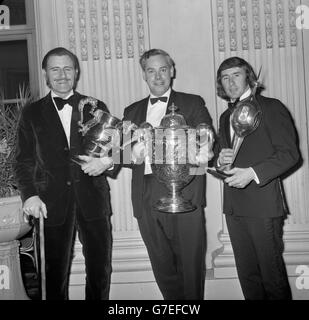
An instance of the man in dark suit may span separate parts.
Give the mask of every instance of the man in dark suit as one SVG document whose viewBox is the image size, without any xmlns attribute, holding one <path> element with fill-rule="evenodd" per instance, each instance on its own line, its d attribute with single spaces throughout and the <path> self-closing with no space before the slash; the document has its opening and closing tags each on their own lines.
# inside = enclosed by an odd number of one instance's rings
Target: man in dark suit
<svg viewBox="0 0 309 320">
<path fill-rule="evenodd" d="M 260 123 L 256 130 L 244 138 L 233 164 L 233 168 L 225 172 L 232 175 L 224 180 L 224 198 L 223 211 L 226 215 L 226 221 L 234 253 L 239 279 L 245 299 L 291 299 L 291 294 L 284 262 L 282 255 L 283 249 L 282 230 L 286 209 L 282 186 L 280 177 L 296 164 L 300 157 L 297 145 L 296 132 L 290 114 L 284 105 L 278 100 L 256 95 L 256 99 L 261 108 L 262 115 Z M 221 168 L 232 163 L 233 156 L 232 142 L 234 133 L 230 120 L 233 109 L 232 102 L 245 99 L 251 95 L 251 91 L 257 79 L 252 67 L 243 59 L 234 56 L 223 61 L 217 72 L 217 90 L 218 96 L 230 102 L 229 107 L 220 117 L 219 138 L 220 146 L 213 161 Z"/>
<path fill-rule="evenodd" d="M 179 214 L 170 214 L 156 210 L 153 207 L 159 198 L 167 194 L 168 190 L 164 184 L 160 183 L 152 173 L 151 168 L 147 160 L 144 141 L 134 144 L 132 155 L 135 163 L 132 167 L 132 199 L 134 215 L 137 219 L 141 234 L 147 248 L 156 281 L 165 299 L 203 299 L 205 275 L 205 260 L 206 238 L 204 211 L 205 204 L 205 174 L 195 176 L 192 182 L 183 189 L 184 198 L 190 199 L 198 207 L 195 211 Z M 150 90 L 150 96 L 127 107 L 124 112 L 124 120 L 130 121 L 139 126 L 146 121 L 154 127 L 158 127 L 162 118 L 169 112 L 168 107 L 174 104 L 179 108 L 178 112 L 183 115 L 188 125 L 194 127 L 203 122 L 211 125 L 212 121 L 204 102 L 200 96 L 175 91 L 171 89 L 171 82 L 174 75 L 174 63 L 170 56 L 164 51 L 159 49 L 151 49 L 143 54 L 140 60 L 144 79 Z M 207 162 L 211 154 L 205 148 L 197 156 L 199 162 Z M 146 156 L 146 161 L 138 161 Z"/>
<path fill-rule="evenodd" d="M 23 203 L 23 209 L 25 213 L 37 218 L 42 214 L 45 219 L 44 227 L 45 241 L 46 276 L 46 299 L 68 299 L 68 290 L 70 270 L 75 234 L 77 229 L 82 244 L 86 267 L 86 299 L 108 299 L 109 295 L 111 268 L 111 249 L 112 245 L 110 217 L 111 213 L 109 187 L 106 177 L 102 174 L 111 164 L 110 160 L 89 157 L 85 155 L 81 156 L 84 163 L 81 167 L 70 159 L 76 155 L 82 154 L 82 136 L 79 132 L 78 122 L 80 118 L 78 107 L 79 102 L 86 97 L 75 91 L 80 71 L 77 57 L 67 49 L 59 47 L 49 51 L 43 59 L 42 66 L 47 84 L 51 90 L 48 95 L 36 102 L 25 107 L 22 112 L 17 134 L 16 176 Z M 86 104 L 84 116 L 85 122 L 91 118 L 89 111 L 91 106 Z M 97 107 L 107 112 L 107 108 L 103 102 L 99 101 Z"/>
</svg>

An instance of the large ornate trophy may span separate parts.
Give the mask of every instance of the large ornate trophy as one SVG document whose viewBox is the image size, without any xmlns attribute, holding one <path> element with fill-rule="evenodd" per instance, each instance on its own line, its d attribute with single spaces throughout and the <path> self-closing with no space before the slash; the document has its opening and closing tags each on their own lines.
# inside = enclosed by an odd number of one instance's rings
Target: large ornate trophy
<svg viewBox="0 0 309 320">
<path fill-rule="evenodd" d="M 83 155 L 86 155 L 94 157 L 100 157 L 108 155 L 108 152 L 114 147 L 119 145 L 120 141 L 122 126 L 122 121 L 108 113 L 96 107 L 98 102 L 98 101 L 92 97 L 88 97 L 81 100 L 78 107 L 80 114 L 80 120 L 78 123 L 80 128 L 79 130 L 84 138 L 83 137 L 82 149 Z M 89 114 L 93 117 L 84 123 L 84 108 L 86 104 L 90 104 L 91 108 Z M 84 162 L 78 158 L 78 155 L 71 159 L 80 165 Z"/>
<path fill-rule="evenodd" d="M 231 116 L 231 124 L 233 128 L 235 136 L 233 140 L 233 155 L 231 163 L 227 165 L 222 166 L 214 170 L 209 169 L 208 172 L 212 174 L 218 178 L 224 179 L 229 176 L 225 171 L 230 170 L 233 166 L 233 164 L 240 148 L 245 137 L 249 135 L 256 130 L 260 123 L 262 115 L 261 107 L 255 97 L 256 91 L 259 85 L 257 80 L 254 87 L 253 87 L 251 95 L 248 98 L 238 102 Z"/>
<path fill-rule="evenodd" d="M 177 107 L 173 105 L 168 108 L 172 111 L 162 119 L 159 127 L 151 129 L 151 143 L 147 153 L 150 154 L 152 171 L 156 178 L 167 187 L 169 191 L 167 195 L 159 199 L 155 206 L 157 210 L 168 213 L 183 213 L 193 211 L 197 207 L 192 204 L 190 199 L 185 199 L 182 195 L 181 191 L 194 177 L 194 169 L 198 166 L 195 164 L 191 164 L 189 159 L 190 153 L 195 155 L 198 147 L 203 139 L 203 143 L 209 143 L 211 149 L 214 140 L 214 136 L 212 128 L 206 124 L 202 124 L 197 128 L 192 128 L 186 124 L 184 117 L 180 114 L 176 112 Z"/>
</svg>

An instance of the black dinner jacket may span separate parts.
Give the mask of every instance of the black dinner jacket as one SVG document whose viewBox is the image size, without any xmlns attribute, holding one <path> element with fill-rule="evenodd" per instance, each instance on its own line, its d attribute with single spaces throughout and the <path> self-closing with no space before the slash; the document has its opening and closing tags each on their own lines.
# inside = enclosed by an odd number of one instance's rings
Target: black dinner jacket
<svg viewBox="0 0 309 320">
<path fill-rule="evenodd" d="M 186 93 L 178 92 L 171 90 L 171 92 L 167 108 L 167 113 L 169 113 L 168 107 L 174 103 L 179 109 L 176 111 L 183 115 L 188 125 L 194 127 L 203 122 L 212 125 L 212 120 L 203 100 L 200 96 Z M 134 215 L 137 218 L 141 216 L 143 211 L 143 196 L 144 174 L 145 163 L 132 166 L 132 180 L 131 184 L 132 188 L 132 195 L 131 193 Z M 198 206 L 206 206 L 205 191 L 205 186 L 206 182 L 205 177 L 205 173 L 201 175 L 197 175 L 183 190 L 184 197 L 188 199 L 192 199 L 192 203 Z M 142 123 L 146 121 L 147 108 L 149 99 L 149 96 L 128 106 L 124 111 L 124 116 L 123 120 L 130 121 L 139 126 Z M 158 188 L 162 189 L 165 196 L 167 192 L 167 190 L 162 184 L 158 184 Z M 154 199 L 155 202 L 158 199 Z"/>
<path fill-rule="evenodd" d="M 281 216 L 286 214 L 284 199 L 282 191 L 282 187 L 280 176 L 286 172 L 295 165 L 300 160 L 300 155 L 297 143 L 297 138 L 296 131 L 291 116 L 286 108 L 279 100 L 258 95 L 256 97 L 262 109 L 262 117 L 259 127 L 252 133 L 245 137 L 234 162 L 234 167 L 245 168 L 252 167 L 260 181 L 259 185 L 253 180 L 248 186 L 243 189 L 239 189 L 230 187 L 224 182 L 224 191 L 223 212 L 226 214 L 234 214 L 240 216 L 265 217 L 272 217 Z M 231 148 L 230 137 L 230 110 L 228 109 L 220 116 L 219 133 L 219 140 L 220 146 L 215 158 L 215 164 L 218 157 L 219 151 L 223 148 Z"/>
<path fill-rule="evenodd" d="M 60 225 L 64 222 L 70 197 L 74 195 L 86 220 L 92 220 L 111 214 L 109 187 L 105 174 L 95 177 L 91 177 L 83 172 L 78 165 L 71 161 L 71 157 L 77 154 L 82 154 L 81 146 L 83 137 L 79 131 L 78 123 L 80 116 L 78 109 L 78 102 L 86 97 L 75 91 L 71 121 L 70 146 L 69 148 L 64 130 L 52 100 L 51 93 L 38 101 L 27 106 L 23 109 L 17 133 L 17 147 L 15 171 L 18 186 L 23 201 L 32 196 L 37 195 L 44 201 L 47 207 L 47 214 L 46 225 Z M 90 106 L 86 105 L 84 109 L 84 123 L 92 117 L 89 113 Z M 99 100 L 98 107 L 108 112 L 106 105 Z M 69 192 L 73 188 L 75 192 Z"/>
</svg>

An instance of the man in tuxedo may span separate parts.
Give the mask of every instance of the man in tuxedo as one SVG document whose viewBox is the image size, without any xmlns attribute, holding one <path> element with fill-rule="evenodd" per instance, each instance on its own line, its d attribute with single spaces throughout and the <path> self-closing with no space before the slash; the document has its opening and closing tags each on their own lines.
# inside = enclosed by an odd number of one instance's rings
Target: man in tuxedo
<svg viewBox="0 0 309 320">
<path fill-rule="evenodd" d="M 46 267 L 46 298 L 54 300 L 68 299 L 68 290 L 70 270 L 76 231 L 83 246 L 86 268 L 86 299 L 108 299 L 109 295 L 111 268 L 111 251 L 112 243 L 110 218 L 111 214 L 109 187 L 106 177 L 102 173 L 112 164 L 108 158 L 93 158 L 82 154 L 82 136 L 79 130 L 78 122 L 80 118 L 78 107 L 79 102 L 86 97 L 75 91 L 80 71 L 77 57 L 65 48 L 58 47 L 48 52 L 43 59 L 42 68 L 50 91 L 48 95 L 36 102 L 26 106 L 22 112 L 17 134 L 18 139 L 15 171 L 25 213 L 35 217 L 44 216 L 45 253 Z M 72 157 L 80 154 L 83 161 L 81 166 L 72 161 Z M 91 119 L 89 112 L 91 106 L 85 105 L 84 121 Z M 103 102 L 98 101 L 97 107 L 107 112 L 109 111 Z"/>
<path fill-rule="evenodd" d="M 203 299 L 205 275 L 205 260 L 206 238 L 204 210 L 205 204 L 205 169 L 202 175 L 196 175 L 192 181 L 183 190 L 184 197 L 192 200 L 198 209 L 187 213 L 173 214 L 158 211 L 154 207 L 155 203 L 163 196 L 167 194 L 168 190 L 164 184 L 160 183 L 152 173 L 145 143 L 142 141 L 135 144 L 132 149 L 132 156 L 135 163 L 132 167 L 132 199 L 134 215 L 137 219 L 140 231 L 148 252 L 155 277 L 164 299 Z M 178 112 L 182 114 L 189 126 L 195 127 L 201 123 L 213 124 L 211 118 L 203 100 L 200 96 L 174 91 L 171 87 L 171 83 L 174 76 L 174 62 L 167 52 L 159 49 L 152 49 L 145 52 L 140 59 L 143 77 L 151 91 L 149 96 L 127 107 L 124 112 L 124 120 L 129 121 L 139 126 L 144 122 L 148 122 L 154 127 L 158 127 L 162 118 L 169 112 L 169 107 L 173 104 L 179 108 Z M 200 151 L 195 160 L 200 163 L 208 161 L 212 154 L 207 148 Z"/>
<path fill-rule="evenodd" d="M 253 300 L 268 299 L 291 299 L 291 294 L 284 262 L 282 255 L 283 251 L 282 229 L 287 210 L 280 177 L 297 164 L 300 157 L 297 142 L 296 132 L 290 114 L 286 108 L 279 100 L 262 96 L 257 94 L 255 98 L 261 109 L 262 114 L 260 123 L 256 130 L 244 138 L 231 168 L 225 172 L 231 176 L 224 179 L 224 199 L 223 208 L 234 253 L 238 275 L 245 299 Z M 252 90 L 257 80 L 256 76 L 251 65 L 239 57 L 231 57 L 222 62 L 217 72 L 217 95 L 229 102 L 229 108 L 220 116 L 219 135 L 219 148 L 215 155 L 214 161 L 221 169 L 232 163 L 233 155 L 232 141 L 235 135 L 231 122 L 231 115 L 236 102 L 251 97 Z"/>
</svg>

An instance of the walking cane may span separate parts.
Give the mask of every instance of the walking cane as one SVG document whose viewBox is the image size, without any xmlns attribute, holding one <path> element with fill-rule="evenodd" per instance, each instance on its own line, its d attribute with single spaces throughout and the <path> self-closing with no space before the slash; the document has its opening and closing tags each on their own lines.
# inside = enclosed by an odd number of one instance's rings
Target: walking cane
<svg viewBox="0 0 309 320">
<path fill-rule="evenodd" d="M 46 300 L 46 284 L 45 265 L 45 254 L 44 235 L 44 217 L 42 212 L 40 212 L 39 221 L 40 224 L 39 229 L 39 235 L 40 249 L 41 271 L 41 284 L 42 300 Z"/>
</svg>

